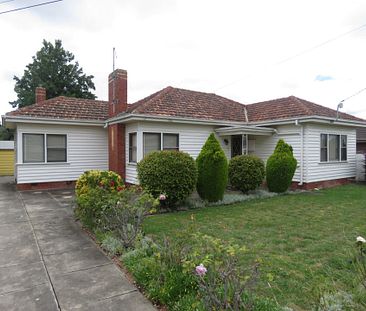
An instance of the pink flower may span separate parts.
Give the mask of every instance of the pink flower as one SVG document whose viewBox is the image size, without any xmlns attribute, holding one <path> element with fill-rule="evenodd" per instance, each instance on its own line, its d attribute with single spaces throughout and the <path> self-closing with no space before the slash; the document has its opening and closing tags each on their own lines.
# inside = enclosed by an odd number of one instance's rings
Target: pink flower
<svg viewBox="0 0 366 311">
<path fill-rule="evenodd" d="M 166 195 L 162 194 L 159 196 L 159 200 L 162 201 L 166 200 Z"/>
<path fill-rule="evenodd" d="M 195 270 L 197 275 L 202 276 L 203 276 L 207 273 L 207 269 L 202 263 L 198 266 L 196 266 Z"/>
</svg>

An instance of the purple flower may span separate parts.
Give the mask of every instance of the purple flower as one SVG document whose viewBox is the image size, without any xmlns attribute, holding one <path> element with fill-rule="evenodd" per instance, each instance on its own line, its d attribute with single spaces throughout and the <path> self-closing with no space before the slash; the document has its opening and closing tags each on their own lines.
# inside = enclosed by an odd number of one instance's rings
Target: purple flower
<svg viewBox="0 0 366 311">
<path fill-rule="evenodd" d="M 200 265 L 196 266 L 195 270 L 197 275 L 202 276 L 204 276 L 207 272 L 207 268 L 201 263 Z"/>
<path fill-rule="evenodd" d="M 162 194 L 159 196 L 159 200 L 162 201 L 166 200 L 166 195 Z"/>
</svg>

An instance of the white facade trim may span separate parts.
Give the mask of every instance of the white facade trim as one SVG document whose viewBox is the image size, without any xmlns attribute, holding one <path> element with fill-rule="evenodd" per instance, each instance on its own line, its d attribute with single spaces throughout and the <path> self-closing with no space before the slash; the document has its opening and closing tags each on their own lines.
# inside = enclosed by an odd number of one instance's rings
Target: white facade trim
<svg viewBox="0 0 366 311">
<path fill-rule="evenodd" d="M 115 117 L 110 119 L 105 122 L 111 125 L 119 123 L 126 123 L 142 121 L 155 122 L 179 123 L 199 125 L 206 125 L 226 126 L 241 125 L 246 124 L 246 122 L 233 121 L 217 120 L 209 120 L 193 118 L 189 118 L 169 116 L 164 116 L 141 114 L 123 114 L 125 115 Z"/>
</svg>

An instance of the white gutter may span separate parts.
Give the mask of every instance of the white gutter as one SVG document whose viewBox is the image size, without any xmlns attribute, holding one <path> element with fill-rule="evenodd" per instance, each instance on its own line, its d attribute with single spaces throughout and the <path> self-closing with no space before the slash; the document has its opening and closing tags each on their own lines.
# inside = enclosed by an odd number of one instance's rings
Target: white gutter
<svg viewBox="0 0 366 311">
<path fill-rule="evenodd" d="M 229 126 L 238 125 L 242 125 L 246 122 L 233 121 L 221 120 L 209 120 L 193 118 L 178 117 L 166 116 L 151 115 L 141 114 L 127 114 L 109 119 L 106 122 L 111 125 L 119 123 L 125 123 L 133 121 L 146 121 L 159 122 L 178 123 L 201 124 L 206 125 Z"/>
<path fill-rule="evenodd" d="M 304 117 L 292 118 L 282 119 L 270 121 L 266 120 L 267 121 L 250 122 L 251 125 L 264 126 L 269 126 L 287 124 L 293 124 L 297 119 L 299 123 L 302 122 L 311 122 L 328 124 L 337 125 L 349 126 L 358 127 L 366 127 L 366 119 L 365 122 L 353 120 L 341 119 L 336 120 L 333 118 L 317 116 L 306 116 Z"/>
<path fill-rule="evenodd" d="M 94 120 L 72 119 L 62 119 L 44 118 L 30 117 L 12 116 L 8 116 L 4 115 L 6 116 L 2 116 L 4 121 L 6 122 L 13 123 L 27 123 L 40 124 L 38 123 L 45 124 L 70 125 L 95 126 L 104 126 L 105 122 L 106 121 L 98 120 Z"/>
</svg>

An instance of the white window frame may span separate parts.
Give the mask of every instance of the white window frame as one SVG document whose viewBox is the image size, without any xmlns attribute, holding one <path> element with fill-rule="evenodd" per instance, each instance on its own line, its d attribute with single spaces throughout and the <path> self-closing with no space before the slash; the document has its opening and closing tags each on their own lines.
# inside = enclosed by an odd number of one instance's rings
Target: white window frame
<svg viewBox="0 0 366 311">
<path fill-rule="evenodd" d="M 138 148 L 138 136 L 137 132 L 129 132 L 128 135 L 128 162 L 132 164 L 136 164 L 138 159 L 138 154 L 137 156 Z M 131 150 L 130 139 L 130 135 L 136 135 L 136 161 L 132 161 L 131 158 Z"/>
<path fill-rule="evenodd" d="M 248 134 L 242 134 L 242 155 L 248 155 L 249 147 L 249 143 Z"/>
<path fill-rule="evenodd" d="M 145 156 L 144 151 L 144 134 L 160 134 L 160 149 L 156 151 L 168 150 L 166 149 L 164 149 L 163 144 L 164 134 L 177 135 L 178 137 L 178 150 L 176 151 L 180 151 L 180 134 L 176 132 L 159 132 L 149 131 L 145 131 L 143 132 L 142 133 L 142 149 L 143 155 L 142 153 L 142 158 Z"/>
<path fill-rule="evenodd" d="M 347 162 L 348 160 L 348 135 L 336 133 L 321 133 L 319 137 L 320 137 L 319 152 L 320 152 L 319 157 L 320 163 L 334 163 Z M 329 136 L 331 135 L 338 136 L 339 148 L 339 160 L 329 160 L 329 153 L 330 155 L 329 148 Z M 322 150 L 321 139 L 322 135 L 326 135 L 327 137 L 327 159 L 326 161 L 322 161 L 321 156 L 321 148 Z M 344 160 L 342 160 L 342 136 L 346 137 L 346 159 Z"/>
<path fill-rule="evenodd" d="M 52 132 L 48 133 L 40 132 L 34 131 L 36 132 L 23 132 L 19 133 L 21 138 L 21 163 L 24 164 L 28 165 L 32 165 L 37 164 L 35 165 L 44 164 L 64 164 L 68 163 L 69 156 L 68 151 L 68 143 L 69 139 L 68 134 L 60 133 L 54 133 Z M 44 143 L 44 151 L 43 149 L 44 155 L 44 161 L 42 162 L 24 162 L 24 151 L 25 153 L 24 146 L 24 135 L 43 135 Z M 53 162 L 55 161 L 48 162 L 47 159 L 47 135 L 54 135 L 65 136 L 66 138 L 66 161 L 58 162 Z"/>
</svg>

